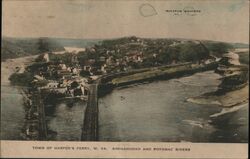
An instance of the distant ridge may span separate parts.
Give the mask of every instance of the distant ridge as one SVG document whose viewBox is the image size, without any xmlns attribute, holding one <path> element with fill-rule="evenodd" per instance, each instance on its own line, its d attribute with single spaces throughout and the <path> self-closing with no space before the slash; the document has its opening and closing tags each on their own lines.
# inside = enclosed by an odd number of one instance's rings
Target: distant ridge
<svg viewBox="0 0 250 159">
<path fill-rule="evenodd" d="M 107 39 L 84 39 L 62 38 L 54 38 L 46 37 L 34 38 L 30 37 L 24 38 L 18 38 L 2 36 L 1 46 L 1 59 L 2 61 L 6 59 L 15 58 L 24 56 L 40 54 L 45 52 L 48 51 L 63 51 L 65 46 L 66 47 L 80 47 L 78 48 L 88 47 L 105 42 L 109 41 L 115 43 L 120 41 L 125 43 L 130 39 L 136 39 L 159 40 L 166 40 L 189 41 L 200 41 L 204 43 L 204 45 L 210 49 L 215 44 L 231 45 L 234 48 L 249 48 L 249 44 L 239 43 L 231 43 L 221 42 L 209 40 L 197 40 L 193 39 L 175 38 L 142 38 L 134 36 L 123 37 L 119 38 Z"/>
<path fill-rule="evenodd" d="M 64 49 L 64 47 L 52 39 L 46 38 L 15 38 L 3 37 L 1 43 L 1 59 L 2 61 L 6 59 L 13 58 L 21 57 L 23 56 L 34 55 L 43 53 L 47 51 L 63 51 Z"/>
<path fill-rule="evenodd" d="M 86 47 L 97 43 L 99 40 L 72 39 L 56 38 L 41 37 L 39 38 L 28 38 L 30 37 L 25 38 L 21 38 L 5 37 L 6 36 L 2 37 L 1 46 L 1 61 L 8 59 L 32 55 L 40 54 L 49 51 L 64 51 L 64 47 Z"/>
</svg>

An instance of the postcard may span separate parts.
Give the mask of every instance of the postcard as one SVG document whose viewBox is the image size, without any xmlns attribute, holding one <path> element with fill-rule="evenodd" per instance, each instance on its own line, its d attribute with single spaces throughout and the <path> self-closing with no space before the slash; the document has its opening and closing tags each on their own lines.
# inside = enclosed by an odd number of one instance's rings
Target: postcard
<svg viewBox="0 0 250 159">
<path fill-rule="evenodd" d="M 249 104 L 249 0 L 243 0 L 129 0 L 22 0 L 2 0 L 1 80 L 1 157 L 84 158 L 248 158 Z"/>
</svg>

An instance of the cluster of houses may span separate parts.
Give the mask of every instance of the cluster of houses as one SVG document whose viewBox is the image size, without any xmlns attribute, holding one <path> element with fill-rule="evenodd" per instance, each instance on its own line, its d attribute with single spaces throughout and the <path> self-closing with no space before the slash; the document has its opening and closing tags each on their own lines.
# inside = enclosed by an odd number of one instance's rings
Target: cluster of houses
<svg viewBox="0 0 250 159">
<path fill-rule="evenodd" d="M 44 60 L 47 65 L 42 68 L 37 69 L 37 73 L 34 77 L 34 81 L 37 82 L 42 81 L 46 81 L 46 85 L 41 86 L 40 89 L 44 89 L 56 91 L 59 93 L 62 93 L 66 95 L 66 97 L 83 97 L 88 95 L 88 84 L 97 79 L 101 75 L 105 74 L 110 73 L 125 71 L 132 69 L 131 63 L 142 63 L 144 58 L 141 50 L 128 51 L 124 56 L 118 58 L 114 55 L 121 50 L 118 49 L 116 50 L 109 49 L 111 50 L 106 49 L 104 54 L 101 56 L 96 56 L 99 58 L 92 58 L 86 59 L 82 65 L 78 60 L 77 54 L 71 54 L 71 62 L 70 66 L 62 62 L 56 64 L 50 61 L 50 53 L 46 53 L 42 56 Z M 119 46 L 120 49 L 128 48 L 139 45 L 143 45 L 141 41 L 139 40 L 136 41 L 132 40 L 131 43 L 124 44 L 124 46 Z M 86 49 L 90 52 L 94 54 L 100 51 L 93 47 Z"/>
<path fill-rule="evenodd" d="M 157 41 L 153 40 L 147 40 L 134 37 L 129 38 L 125 39 L 124 38 L 125 42 L 112 42 L 109 44 L 96 45 L 92 47 L 86 48 L 82 53 L 87 55 L 87 58 L 80 59 L 79 53 L 71 53 L 71 56 L 66 56 L 71 58 L 71 63 L 65 63 L 61 62 L 54 64 L 50 59 L 50 54 L 46 53 L 43 57 L 45 62 L 48 64 L 45 68 L 40 70 L 35 77 L 35 80 L 46 80 L 48 83 L 44 86 L 40 89 L 52 89 L 65 94 L 69 97 L 86 96 L 88 91 L 88 84 L 95 80 L 100 76 L 106 74 L 120 72 L 124 71 L 128 71 L 132 69 L 139 68 L 135 66 L 140 66 L 144 67 L 144 62 L 148 61 L 152 63 L 157 66 L 161 64 L 157 60 L 158 56 L 163 52 L 165 46 L 175 46 L 182 43 L 187 42 L 177 41 L 167 41 L 161 40 Z M 211 61 L 205 61 L 209 63 Z M 175 63 L 175 60 L 172 62 Z"/>
<path fill-rule="evenodd" d="M 105 46 L 103 46 L 87 48 L 86 51 L 92 54 L 96 54 L 98 58 L 91 58 L 84 62 L 84 64 L 83 69 L 89 71 L 90 71 L 90 75 L 99 75 L 103 74 L 110 73 L 125 71 L 129 70 L 133 68 L 133 64 L 139 64 L 143 62 L 144 60 L 143 49 L 147 46 L 139 39 L 136 40 L 132 39 L 131 41 L 126 43 L 112 46 L 112 48 L 105 48 Z"/>
<path fill-rule="evenodd" d="M 39 82 L 45 81 L 46 84 L 39 87 L 40 89 L 45 90 L 52 90 L 59 93 L 63 94 L 68 98 L 77 98 L 75 97 L 83 98 L 87 96 L 88 94 L 88 87 L 89 79 L 84 77 L 80 76 L 81 69 L 79 65 L 71 66 L 71 67 L 64 64 L 63 63 L 57 64 L 50 63 L 49 56 L 47 53 L 43 55 L 46 62 L 48 65 L 43 66 L 45 67 L 44 69 L 40 69 L 34 77 L 34 82 L 40 83 Z"/>
<path fill-rule="evenodd" d="M 169 61 L 166 62 L 166 59 L 163 63 L 163 56 L 169 48 L 174 48 L 178 45 L 182 45 L 186 43 L 193 43 L 200 46 L 204 47 L 200 41 L 180 40 L 170 40 L 158 39 L 154 40 L 150 39 L 143 39 L 135 37 L 128 37 L 128 38 L 113 40 L 104 42 L 104 44 L 100 45 L 96 45 L 92 47 L 86 49 L 85 52 L 86 53 L 94 54 L 96 58 L 89 58 L 84 64 L 83 70 L 89 71 L 89 75 L 99 75 L 108 73 L 112 73 L 126 71 L 137 68 L 149 67 L 154 66 L 160 66 L 163 64 L 175 64 L 179 62 L 179 55 L 169 57 Z M 205 64 L 212 63 L 215 59 L 211 57 L 207 60 L 201 60 Z M 171 52 L 174 53 L 174 51 Z"/>
<path fill-rule="evenodd" d="M 118 72 L 123 71 L 127 71 L 136 67 L 133 66 L 138 66 L 144 67 L 146 63 L 152 63 L 152 65 L 157 66 L 161 65 L 159 60 L 160 54 L 164 53 L 164 50 L 169 47 L 175 47 L 175 46 L 189 42 L 188 40 L 167 40 L 161 39 L 157 40 L 143 39 L 134 37 L 130 37 L 117 42 L 115 40 L 109 44 L 105 44 L 85 49 L 89 53 L 98 55 L 99 59 L 89 59 L 83 64 L 91 67 L 90 71 L 94 74 L 101 74 Z M 178 61 L 173 59 L 172 63 L 174 64 Z M 201 42 L 195 41 L 195 43 L 199 44 Z M 98 66 L 96 65 L 97 61 L 99 64 Z"/>
</svg>

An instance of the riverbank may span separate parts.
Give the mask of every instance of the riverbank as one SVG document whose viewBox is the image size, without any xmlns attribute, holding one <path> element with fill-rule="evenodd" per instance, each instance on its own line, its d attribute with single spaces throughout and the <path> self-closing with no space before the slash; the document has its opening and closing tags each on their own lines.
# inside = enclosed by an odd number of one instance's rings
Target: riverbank
<svg viewBox="0 0 250 159">
<path fill-rule="evenodd" d="M 186 63 L 173 65 L 169 65 L 151 68 L 152 69 L 143 69 L 139 71 L 134 71 L 111 75 L 107 77 L 101 78 L 99 80 L 99 96 L 103 96 L 111 92 L 114 88 L 119 87 L 121 87 L 138 83 L 150 82 L 158 80 L 166 80 L 194 74 L 194 73 L 206 71 L 211 70 L 215 70 L 218 66 L 218 62 L 212 62 L 208 64 L 200 64 Z"/>
<path fill-rule="evenodd" d="M 22 73 L 23 72 L 24 72 L 26 66 L 33 62 L 37 56 L 38 55 L 33 55 L 35 56 L 29 56 L 23 57 L 12 59 L 8 59 L 2 62 L 1 63 L 1 85 L 4 84 L 8 84 L 10 83 L 9 79 L 10 75 L 16 72 Z"/>
<path fill-rule="evenodd" d="M 27 109 L 26 111 L 24 104 L 25 100 L 25 95 L 23 91 L 23 87 L 16 86 L 12 86 L 10 83 L 9 78 L 12 73 L 19 72 L 23 72 L 25 67 L 26 66 L 33 61 L 36 56 L 27 56 L 29 57 L 25 57 L 14 59 L 9 59 L 3 62 L 2 60 L 1 65 L 1 139 L 4 140 L 25 140 L 27 139 L 25 134 L 27 131 L 26 126 L 30 124 L 31 125 L 33 124 L 25 119 L 27 113 Z"/>
<path fill-rule="evenodd" d="M 192 74 L 201 71 L 205 71 L 215 69 L 218 65 L 217 61 L 206 65 L 200 64 L 189 64 L 179 65 L 171 67 L 162 67 L 154 69 L 156 70 L 151 70 L 144 72 L 122 77 L 115 78 L 111 81 L 113 85 L 118 86 L 120 86 L 137 82 L 145 81 L 149 80 L 160 79 L 167 79 L 184 76 L 185 75 Z"/>
<path fill-rule="evenodd" d="M 249 102 L 249 78 L 248 80 L 249 72 L 248 65 L 242 64 L 239 61 L 239 56 L 235 53 L 230 53 L 226 55 L 227 59 L 224 65 L 222 65 L 216 69 L 216 73 L 220 74 L 222 76 L 221 83 L 216 91 L 207 93 L 196 97 L 192 97 L 187 99 L 188 102 L 190 102 L 202 105 L 206 105 L 211 104 L 222 108 L 222 110 L 218 113 L 213 114 L 210 116 L 212 123 L 217 124 L 222 124 L 229 120 L 232 116 L 234 114 L 243 109 L 248 108 Z"/>
<path fill-rule="evenodd" d="M 99 113 L 98 102 L 98 96 L 100 97 L 108 94 L 116 87 L 120 87 L 126 85 L 148 81 L 153 81 L 161 79 L 170 79 L 187 75 L 193 74 L 197 72 L 210 70 L 214 69 L 218 66 L 218 62 L 214 62 L 205 65 L 203 64 L 197 64 L 187 63 L 175 65 L 171 65 L 156 67 L 149 69 L 134 70 L 134 71 L 120 73 L 108 75 L 98 78 L 91 86 L 90 93 L 88 98 L 88 102 L 83 123 L 83 128 L 81 140 L 86 141 L 98 141 L 98 129 L 99 131 L 98 124 Z"/>
<path fill-rule="evenodd" d="M 204 95 L 196 97 L 188 98 L 187 101 L 189 102 L 193 102 L 193 103 L 205 105 L 206 104 L 210 104 L 222 107 L 228 108 L 236 106 L 248 102 L 248 94 L 249 86 L 247 85 L 242 88 L 235 90 L 224 93 L 226 94 L 220 95 L 216 95 L 216 93 L 208 93 L 211 95 Z"/>
<path fill-rule="evenodd" d="M 193 74 L 199 72 L 203 72 L 209 70 L 215 70 L 218 66 L 218 62 L 213 62 L 209 64 L 193 64 L 189 63 L 176 65 L 156 67 L 138 70 L 134 70 L 130 72 L 124 72 L 106 75 L 96 80 L 94 84 L 98 90 L 98 92 L 94 91 L 94 95 L 89 96 L 89 99 L 96 97 L 100 94 L 99 92 L 106 91 L 106 93 L 116 87 L 120 87 L 138 83 L 156 81 L 160 80 L 173 79 Z M 99 116 L 97 99 L 89 101 L 84 117 L 82 137 L 82 140 L 88 140 L 86 141 L 94 140 L 98 140 L 98 114 Z M 245 98 L 247 88 L 244 87 L 243 90 L 239 89 L 238 88 L 238 92 L 234 93 L 226 94 L 230 97 L 224 97 L 223 99 L 217 101 L 211 98 L 210 102 L 205 103 L 206 105 L 217 104 L 226 105 L 231 106 L 233 102 L 242 104 L 242 98 Z M 23 59 L 25 61 L 15 61 L 18 65 L 18 62 L 22 65 L 15 67 L 14 68 L 15 64 L 6 63 L 5 66 L 6 69 L 12 69 L 12 73 L 17 72 L 23 72 L 25 67 L 24 63 L 29 63 Z M 25 126 L 25 131 L 30 134 L 30 131 L 35 131 L 31 129 L 37 129 L 36 124 L 28 122 L 30 126 Z M 40 113 L 31 110 L 30 108 L 25 111 L 31 113 L 29 114 L 39 115 Z M 235 76 L 236 71 L 231 69 L 230 71 L 226 71 L 227 73 L 231 71 Z M 242 93 L 241 98 L 240 98 L 236 97 L 241 93 Z M 219 97 L 215 93 L 214 97 Z M 120 97 L 122 101 L 125 97 Z M 198 101 L 196 98 L 193 102 Z M 28 59 L 31 61 L 33 59 Z M 12 60 L 8 62 L 13 62 Z M 229 100 L 228 98 L 233 98 Z M 158 94 L 158 92 L 155 93 Z"/>
<path fill-rule="evenodd" d="M 166 80 L 161 80 L 149 82 L 146 84 L 138 84 L 130 85 L 125 88 L 120 87 L 116 88 L 110 93 L 99 99 L 99 141 L 105 141 L 142 142 L 215 142 L 216 138 L 210 138 L 217 130 L 213 128 L 213 126 L 208 123 L 209 115 L 219 112 L 221 108 L 206 105 L 202 107 L 197 104 L 186 102 L 186 99 L 191 96 L 194 96 L 216 90 L 220 82 L 219 81 L 220 76 L 212 71 L 204 71 L 188 76 Z"/>
</svg>

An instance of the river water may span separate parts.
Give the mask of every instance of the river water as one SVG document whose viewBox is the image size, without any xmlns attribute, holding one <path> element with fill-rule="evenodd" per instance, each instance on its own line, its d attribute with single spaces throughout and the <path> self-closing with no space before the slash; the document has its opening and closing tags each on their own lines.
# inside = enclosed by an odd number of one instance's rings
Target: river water
<svg viewBox="0 0 250 159">
<path fill-rule="evenodd" d="M 16 66 L 20 66 L 21 61 L 22 62 L 26 60 L 17 59 L 15 62 L 14 60 L 10 61 L 10 60 L 6 62 L 1 62 L 1 140 L 21 140 L 23 139 L 22 130 L 25 120 L 25 113 L 23 103 L 23 95 L 22 97 L 20 88 L 16 87 L 10 85 L 10 83 L 8 79 L 9 77 L 13 72 Z"/>
<path fill-rule="evenodd" d="M 164 81 L 158 81 L 151 83 L 131 86 L 127 88 L 116 89 L 104 97 L 99 99 L 99 137 L 100 141 L 152 141 L 195 142 L 247 142 L 248 138 L 248 107 L 245 107 L 233 115 L 230 121 L 231 125 L 224 125 L 216 126 L 209 123 L 210 115 L 220 112 L 221 108 L 211 105 L 202 105 L 186 102 L 186 98 L 198 96 L 204 93 L 216 90 L 219 83 L 220 76 L 210 71 L 199 73 L 186 77 Z M 65 141 L 78 141 L 80 140 L 85 108 L 87 103 L 77 101 L 72 105 L 67 105 L 65 101 L 54 106 L 46 108 L 47 120 L 48 126 L 51 131 L 55 132 L 53 137 L 48 140 Z M 21 133 L 25 121 L 24 118 L 25 114 L 23 106 L 23 99 L 18 88 L 11 86 L 7 83 L 1 82 L 1 140 L 23 140 Z"/>
<path fill-rule="evenodd" d="M 99 100 L 99 139 L 102 141 L 155 141 L 178 142 L 247 142 L 247 129 L 248 109 L 237 112 L 232 119 L 235 121 L 235 125 L 230 127 L 211 125 L 209 116 L 213 114 L 221 111 L 221 108 L 211 105 L 200 105 L 188 102 L 185 100 L 190 97 L 195 97 L 207 92 L 215 91 L 220 83 L 219 78 L 221 77 L 211 71 L 207 71 L 209 72 L 197 73 L 191 76 L 165 81 L 160 81 L 147 84 L 139 85 L 121 89 L 115 89 L 112 93 L 107 95 Z"/>
<path fill-rule="evenodd" d="M 4 62 L 1 62 L 1 139 L 4 140 L 22 140 L 24 139 L 24 135 L 22 134 L 25 120 L 25 114 L 23 102 L 23 97 L 21 93 L 22 88 L 20 87 L 16 87 L 11 85 L 9 80 L 8 79 L 12 73 L 16 72 L 18 70 L 15 68 L 20 67 L 19 71 L 20 73 L 24 71 L 25 66 L 31 62 L 32 62 L 32 60 L 36 58 L 36 54 L 35 56 L 30 56 L 13 59 L 9 59 Z"/>
<path fill-rule="evenodd" d="M 24 125 L 25 118 L 25 114 L 23 104 L 23 98 L 18 89 L 9 85 L 5 83 L 6 84 L 1 84 L 1 139 L 4 140 L 22 140 L 23 138 L 21 132 L 23 131 L 21 131 Z"/>
<path fill-rule="evenodd" d="M 13 86 L 10 83 L 8 79 L 11 74 L 15 72 L 15 68 L 18 67 L 23 68 L 20 70 L 24 70 L 25 65 L 29 64 L 37 56 L 29 56 L 27 57 L 18 58 L 14 59 L 6 60 L 6 62 L 1 62 L 1 140 L 25 140 L 24 135 L 22 134 L 25 121 L 25 114 L 23 102 L 23 97 L 21 93 L 22 88 Z M 69 106 L 66 102 L 61 102 L 54 106 L 46 108 L 47 121 L 48 127 L 53 133 L 52 137 L 49 138 L 49 140 L 65 141 L 75 141 L 80 140 L 83 122 L 84 114 L 86 106 L 86 102 L 76 101 Z"/>
<path fill-rule="evenodd" d="M 80 141 L 81 139 L 82 128 L 84 117 L 85 110 L 87 105 L 86 102 L 80 101 L 79 101 L 73 104 L 65 104 L 68 102 L 61 102 L 56 105 L 51 107 L 52 108 L 46 108 L 46 112 L 48 128 L 57 133 L 49 140 L 64 141 Z"/>
<path fill-rule="evenodd" d="M 51 107 L 46 107 L 46 115 L 47 123 L 49 130 L 54 132 L 52 136 L 49 140 L 64 141 L 77 141 L 81 139 L 81 135 L 84 115 L 85 110 L 86 106 L 86 102 L 79 101 L 71 105 L 65 104 L 68 102 L 61 102 Z M 25 119 L 25 114 L 23 102 L 23 96 L 21 95 L 20 88 L 12 86 L 7 82 L 2 82 L 1 85 L 1 140 L 25 140 L 22 134 L 22 130 L 24 125 Z"/>
</svg>

